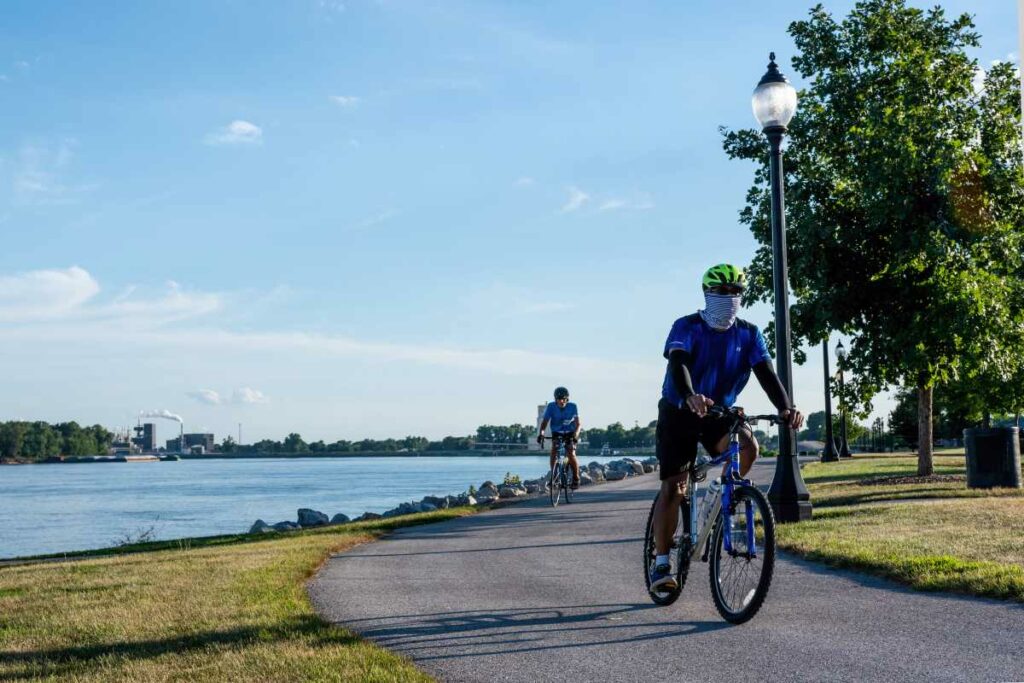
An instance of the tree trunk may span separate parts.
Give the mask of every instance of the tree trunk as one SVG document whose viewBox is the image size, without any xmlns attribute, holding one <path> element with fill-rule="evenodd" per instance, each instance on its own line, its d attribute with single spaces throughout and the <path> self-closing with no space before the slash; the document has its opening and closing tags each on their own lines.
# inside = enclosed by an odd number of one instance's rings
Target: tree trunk
<svg viewBox="0 0 1024 683">
<path fill-rule="evenodd" d="M 918 390 L 918 476 L 924 476 L 933 474 L 933 449 L 932 444 L 933 430 L 932 407 L 933 390 L 931 386 L 920 384 Z"/>
</svg>

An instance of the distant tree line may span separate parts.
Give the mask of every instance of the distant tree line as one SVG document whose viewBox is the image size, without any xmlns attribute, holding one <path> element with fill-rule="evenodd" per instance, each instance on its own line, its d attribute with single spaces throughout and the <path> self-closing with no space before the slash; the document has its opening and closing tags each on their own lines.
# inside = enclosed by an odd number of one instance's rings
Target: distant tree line
<svg viewBox="0 0 1024 683">
<path fill-rule="evenodd" d="M 19 460 L 36 461 L 59 455 L 106 455 L 115 435 L 99 424 L 84 428 L 74 421 L 52 425 L 42 421 L 9 421 L 0 423 L 0 457 L 7 460 Z"/>
<path fill-rule="evenodd" d="M 217 452 L 239 454 L 272 454 L 439 452 L 469 451 L 477 444 L 498 448 L 527 445 L 536 438 L 536 426 L 516 423 L 509 425 L 480 425 L 473 436 L 448 436 L 435 441 L 419 435 L 401 438 L 323 441 L 306 442 L 298 433 L 290 433 L 282 440 L 264 439 L 251 444 L 240 444 L 229 435 L 217 447 Z M 58 456 L 107 455 L 114 439 L 114 434 L 100 425 L 83 427 L 72 421 L 53 425 L 44 422 L 10 421 L 0 423 L 0 459 L 34 461 Z M 628 430 L 619 421 L 603 428 L 592 428 L 585 431 L 584 437 L 592 449 L 611 448 L 654 447 L 656 420 L 645 426 L 636 425 Z"/>
<path fill-rule="evenodd" d="M 366 439 L 357 441 L 339 440 L 329 443 L 322 440 L 307 442 L 297 433 L 291 433 L 282 441 L 264 439 L 251 444 L 239 444 L 230 436 L 226 437 L 219 446 L 218 451 L 226 453 L 251 454 L 280 453 L 294 454 L 307 453 L 350 453 L 424 451 L 446 451 L 469 450 L 474 442 L 471 437 L 459 437 L 449 436 L 435 442 L 420 436 L 409 436 L 398 439 L 391 438 L 382 440 Z"/>
<path fill-rule="evenodd" d="M 610 448 L 653 447 L 655 438 L 655 429 L 657 422 L 656 420 L 643 427 L 637 425 L 627 430 L 620 422 L 616 422 L 603 429 L 599 428 L 586 429 L 586 439 L 591 449 L 600 449 L 606 445 Z"/>
</svg>

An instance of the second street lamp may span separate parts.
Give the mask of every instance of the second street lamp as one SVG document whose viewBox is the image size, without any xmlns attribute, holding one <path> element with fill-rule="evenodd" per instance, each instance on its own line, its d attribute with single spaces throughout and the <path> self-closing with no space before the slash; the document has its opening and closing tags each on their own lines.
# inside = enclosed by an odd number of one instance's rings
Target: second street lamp
<svg viewBox="0 0 1024 683">
<path fill-rule="evenodd" d="M 825 416 L 825 443 L 821 457 L 821 462 L 835 462 L 839 460 L 839 456 L 834 445 L 832 423 L 832 409 L 830 391 L 830 378 L 828 348 L 828 340 L 827 337 L 822 343 L 824 374 Z"/>
<path fill-rule="evenodd" d="M 845 395 L 844 370 L 843 366 L 848 353 L 840 340 L 836 349 L 837 363 L 839 371 L 840 389 L 840 436 L 839 457 L 846 458 L 852 457 L 852 453 L 850 452 L 847 437 L 847 432 L 845 404 Z"/>
<path fill-rule="evenodd" d="M 788 293 L 788 282 L 781 142 L 797 107 L 797 92 L 780 72 L 775 61 L 775 54 L 771 53 L 767 71 L 756 87 L 752 97 L 753 112 L 769 142 L 770 149 L 771 203 L 771 230 L 772 234 L 776 356 L 779 379 L 793 402 Z M 779 450 L 774 477 L 768 494 L 777 520 L 781 522 L 800 521 L 811 517 L 812 511 L 809 494 L 802 479 L 796 457 L 794 431 L 784 425 L 779 426 Z"/>
</svg>

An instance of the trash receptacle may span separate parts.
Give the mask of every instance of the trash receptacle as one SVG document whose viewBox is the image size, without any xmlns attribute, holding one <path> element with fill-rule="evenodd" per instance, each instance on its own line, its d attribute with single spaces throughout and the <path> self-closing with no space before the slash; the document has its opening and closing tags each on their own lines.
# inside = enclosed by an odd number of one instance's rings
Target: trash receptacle
<svg viewBox="0 0 1024 683">
<path fill-rule="evenodd" d="M 966 456 L 967 486 L 971 488 L 1011 487 L 1022 488 L 1021 476 L 1020 446 L 1017 427 L 1001 427 L 997 428 L 971 428 L 963 430 Z"/>
</svg>

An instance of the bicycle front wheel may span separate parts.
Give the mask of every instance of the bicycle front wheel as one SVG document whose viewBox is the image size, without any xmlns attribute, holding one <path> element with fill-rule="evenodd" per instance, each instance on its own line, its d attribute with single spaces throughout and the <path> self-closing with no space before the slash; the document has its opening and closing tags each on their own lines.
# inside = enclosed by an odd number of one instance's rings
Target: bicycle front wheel
<svg viewBox="0 0 1024 683">
<path fill-rule="evenodd" d="M 758 489 L 748 486 L 739 486 L 734 489 L 730 509 L 722 511 L 715 523 L 710 543 L 709 574 L 712 596 L 716 607 L 723 618 L 733 624 L 744 623 L 753 617 L 763 604 L 771 583 L 776 549 L 773 512 L 765 495 Z M 731 549 L 726 548 L 725 538 L 728 533 Z"/>
<path fill-rule="evenodd" d="M 561 491 L 561 468 L 557 462 L 552 468 L 549 478 L 548 487 L 552 507 L 557 507 L 560 499 Z"/>
</svg>

